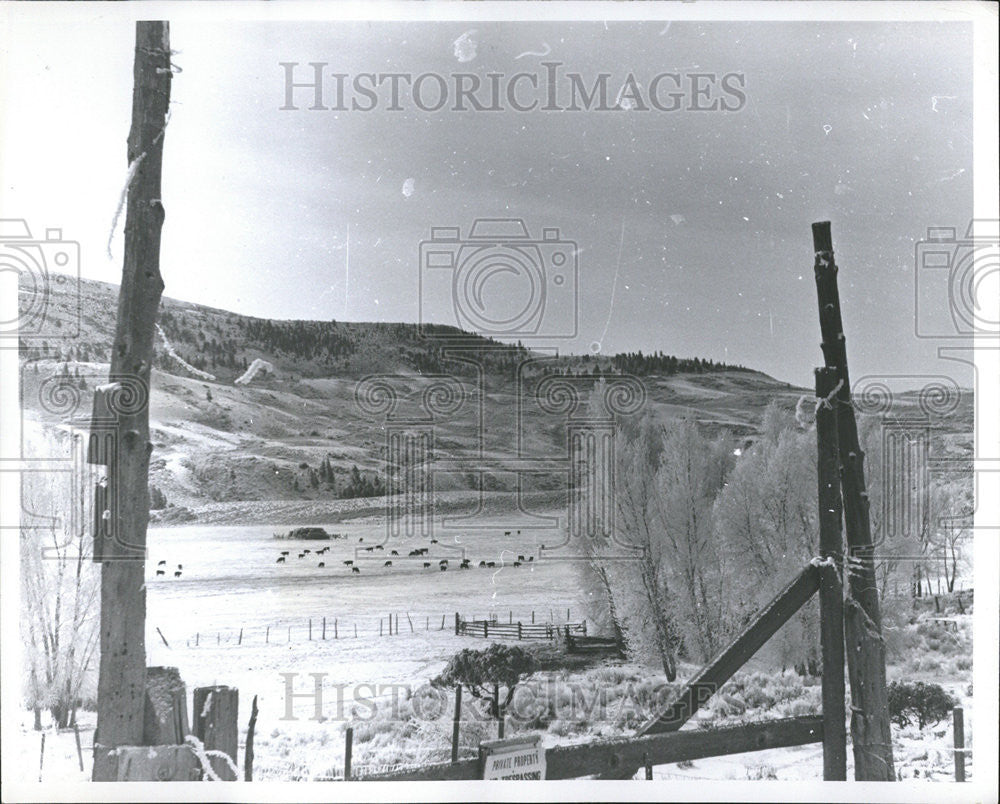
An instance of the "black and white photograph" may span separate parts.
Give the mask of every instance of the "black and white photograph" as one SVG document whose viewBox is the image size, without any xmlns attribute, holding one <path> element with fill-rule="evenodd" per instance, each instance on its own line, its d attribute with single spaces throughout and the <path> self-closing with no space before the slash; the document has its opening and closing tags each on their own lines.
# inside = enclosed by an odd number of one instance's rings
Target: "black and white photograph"
<svg viewBox="0 0 1000 804">
<path fill-rule="evenodd" d="M 983 2 L 503 2 L 217 3 L 6 2 L 0 9 L 0 602 L 3 801 L 458 801 L 503 800 L 997 802 L 1000 584 L 1000 211 L 998 207 L 997 5 Z"/>
</svg>

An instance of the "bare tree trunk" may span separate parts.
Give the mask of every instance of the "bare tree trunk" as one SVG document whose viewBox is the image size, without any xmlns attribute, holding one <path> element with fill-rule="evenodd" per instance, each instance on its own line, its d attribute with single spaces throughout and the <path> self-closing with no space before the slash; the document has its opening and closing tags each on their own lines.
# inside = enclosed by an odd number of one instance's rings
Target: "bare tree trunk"
<svg viewBox="0 0 1000 804">
<path fill-rule="evenodd" d="M 163 286 L 159 268 L 160 233 L 164 217 L 160 184 L 163 143 L 171 84 L 169 25 L 163 21 L 137 21 L 132 120 L 127 149 L 129 176 L 123 271 L 109 380 L 122 386 L 109 392 L 120 394 L 115 403 L 117 419 L 117 446 L 108 459 L 109 537 L 95 541 L 95 559 L 102 562 L 97 741 L 103 746 L 142 745 L 145 690 L 145 612 L 144 562 L 148 516 L 149 423 L 148 396 L 155 322 Z M 110 770 L 106 763 L 94 762 L 94 781 L 104 781 Z"/>
</svg>

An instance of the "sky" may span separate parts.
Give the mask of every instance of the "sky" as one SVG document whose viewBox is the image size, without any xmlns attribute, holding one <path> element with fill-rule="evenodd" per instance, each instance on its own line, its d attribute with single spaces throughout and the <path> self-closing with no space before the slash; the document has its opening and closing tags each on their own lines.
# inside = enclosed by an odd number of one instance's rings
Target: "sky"
<svg viewBox="0 0 1000 804">
<path fill-rule="evenodd" d="M 548 290 L 538 314 L 509 338 L 575 353 L 654 351 L 740 363 L 797 385 L 811 385 L 813 367 L 821 363 L 810 223 L 831 220 L 852 376 L 950 374 L 967 386 L 970 379 L 936 357 L 941 341 L 916 335 L 949 332 L 946 281 L 918 265 L 916 250 L 930 227 L 953 227 L 963 236 L 972 214 L 972 31 L 969 23 L 897 22 L 286 22 L 197 22 L 188 17 L 170 25 L 176 68 L 164 151 L 162 270 L 168 296 L 267 318 L 454 322 L 474 302 L 452 300 L 454 270 L 430 267 L 426 254 L 432 227 L 458 227 L 459 241 L 441 248 L 461 266 L 473 222 L 482 218 L 518 218 L 534 243 L 550 228 L 572 259 L 557 281 L 553 242 L 517 251 L 525 274 L 484 274 L 482 308 L 510 312 L 534 274 Z M 127 171 L 125 147 L 131 112 L 133 23 L 98 9 L 71 24 L 17 19 L 5 51 L 0 210 L 4 218 L 24 218 L 39 239 L 53 226 L 81 244 L 81 274 L 87 278 L 120 281 L 123 219 L 107 247 Z M 739 105 L 735 110 L 694 111 L 689 91 L 678 110 L 638 109 L 541 111 L 422 109 L 407 101 L 395 112 L 383 85 L 374 110 L 311 110 L 312 89 L 297 89 L 287 110 L 284 63 L 293 63 L 296 82 L 311 78 L 310 62 L 324 62 L 325 105 L 333 105 L 334 72 L 352 79 L 362 73 L 473 74 L 487 87 L 490 74 L 546 76 L 544 62 L 556 62 L 561 75 L 579 72 L 588 87 L 607 72 L 612 106 L 631 75 L 642 99 L 659 73 L 712 74 L 711 98 Z M 744 97 L 719 89 L 728 73 Z"/>
</svg>

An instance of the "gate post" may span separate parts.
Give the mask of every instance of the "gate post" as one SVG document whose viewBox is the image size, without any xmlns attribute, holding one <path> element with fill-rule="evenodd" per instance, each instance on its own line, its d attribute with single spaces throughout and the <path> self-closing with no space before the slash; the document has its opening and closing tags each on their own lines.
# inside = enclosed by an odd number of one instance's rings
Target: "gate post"
<svg viewBox="0 0 1000 804">
<path fill-rule="evenodd" d="M 819 548 L 821 558 L 819 595 L 822 662 L 822 690 L 824 781 L 846 781 L 846 732 L 842 571 L 843 565 L 842 504 L 838 474 L 839 468 L 836 414 L 832 402 L 825 401 L 837 388 L 837 372 L 829 367 L 815 370 L 817 453 Z"/>
</svg>

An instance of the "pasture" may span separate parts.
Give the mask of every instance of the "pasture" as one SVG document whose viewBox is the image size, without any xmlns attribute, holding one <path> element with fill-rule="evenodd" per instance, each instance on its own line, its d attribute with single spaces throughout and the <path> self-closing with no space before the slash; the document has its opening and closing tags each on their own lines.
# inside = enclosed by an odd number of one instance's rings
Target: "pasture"
<svg viewBox="0 0 1000 804">
<path fill-rule="evenodd" d="M 384 538 L 384 524 L 371 520 L 322 526 L 345 537 L 328 541 L 298 541 L 272 538 L 287 528 L 269 526 L 221 527 L 201 525 L 149 530 L 147 570 L 147 664 L 178 666 L 189 687 L 219 683 L 239 687 L 242 711 L 257 693 L 264 724 L 285 715 L 286 672 L 301 674 L 295 692 L 311 689 L 308 673 L 326 673 L 324 684 L 421 684 L 440 671 L 451 654 L 463 647 L 482 646 L 482 641 L 454 635 L 454 615 L 516 619 L 564 622 L 569 608 L 575 620 L 585 616 L 571 562 L 538 559 L 538 548 L 550 534 L 521 535 L 498 519 L 498 528 L 431 543 L 406 540 L 387 542 L 382 550 L 364 551 Z M 293 708 L 304 718 L 313 716 L 312 702 L 296 698 Z M 391 613 L 400 630 L 389 637 L 387 622 Z M 427 546 L 427 555 L 410 557 L 410 550 Z M 513 567 L 519 555 L 537 557 Z M 158 562 L 165 561 L 166 574 L 157 577 Z M 464 550 L 471 568 L 459 569 Z M 494 568 L 479 568 L 479 561 L 495 562 Z M 446 572 L 438 567 L 442 559 L 449 560 Z M 180 578 L 173 577 L 177 564 L 183 567 Z M 324 616 L 327 624 L 325 641 L 321 629 Z M 312 641 L 307 629 L 312 618 Z M 276 561 L 287 550 L 284 563 Z"/>
</svg>

